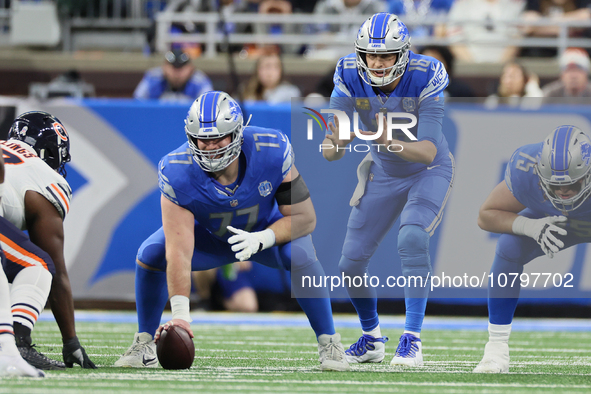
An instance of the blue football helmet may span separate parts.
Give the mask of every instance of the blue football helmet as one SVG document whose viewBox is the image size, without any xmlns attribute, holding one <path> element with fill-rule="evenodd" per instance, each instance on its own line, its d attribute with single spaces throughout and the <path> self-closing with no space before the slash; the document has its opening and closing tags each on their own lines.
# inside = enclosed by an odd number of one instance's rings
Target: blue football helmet
<svg viewBox="0 0 591 394">
<path fill-rule="evenodd" d="M 65 164 L 72 159 L 69 152 L 70 146 L 69 136 L 63 124 L 54 116 L 48 113 L 40 111 L 31 111 L 19 115 L 13 122 L 6 138 L 22 141 L 33 147 L 39 157 L 53 169 L 65 177 L 66 175 Z"/>
<path fill-rule="evenodd" d="M 537 161 L 536 170 L 541 185 L 547 197 L 554 207 L 563 212 L 567 212 L 577 209 L 591 194 L 591 138 L 577 127 L 570 125 L 565 125 L 557 128 L 544 140 L 542 151 Z M 577 194 L 567 199 L 562 198 L 556 194 L 557 189 L 563 186 L 570 186 L 578 183 Z"/>
<path fill-rule="evenodd" d="M 360 28 L 355 43 L 356 60 L 358 72 L 363 81 L 372 86 L 378 87 L 387 85 L 394 81 L 402 76 L 409 60 L 410 36 L 407 27 L 400 21 L 396 15 L 387 13 L 377 13 L 365 21 Z M 391 67 L 383 69 L 369 69 L 366 60 L 367 53 L 380 54 L 396 54 L 397 58 L 395 64 Z M 376 76 L 370 71 L 376 71 L 383 72 L 383 76 Z"/>
<path fill-rule="evenodd" d="M 192 105 L 185 120 L 185 130 L 194 159 L 203 170 L 209 172 L 215 172 L 223 170 L 239 157 L 243 140 L 242 132 L 244 127 L 242 112 L 237 102 L 224 92 L 218 91 L 210 91 L 199 96 Z M 205 150 L 199 149 L 197 139 L 214 139 L 221 138 L 231 134 L 231 142 L 225 147 L 214 150 Z"/>
</svg>

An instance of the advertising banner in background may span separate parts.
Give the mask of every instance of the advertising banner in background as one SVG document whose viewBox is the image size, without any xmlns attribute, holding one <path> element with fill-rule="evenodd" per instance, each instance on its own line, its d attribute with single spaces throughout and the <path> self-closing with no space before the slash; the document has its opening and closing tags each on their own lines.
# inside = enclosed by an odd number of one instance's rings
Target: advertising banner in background
<svg viewBox="0 0 591 394">
<path fill-rule="evenodd" d="M 71 209 L 65 221 L 65 255 L 75 300 L 134 300 L 135 259 L 138 248 L 144 240 L 161 226 L 159 191 L 157 184 L 157 164 L 163 156 L 185 142 L 184 121 L 189 105 L 125 100 L 91 100 L 75 101 L 59 100 L 46 103 L 15 100 L 16 114 L 34 109 L 50 112 L 62 121 L 70 134 L 72 161 L 67 167 L 67 178 L 73 189 Z M 497 237 L 477 227 L 478 210 L 490 192 L 503 178 L 506 165 L 514 151 L 522 145 L 540 142 L 558 125 L 572 124 L 591 133 L 591 108 L 584 106 L 548 106 L 533 110 L 502 106 L 492 109 L 473 104 L 447 104 L 443 130 L 456 163 L 453 189 L 447 202 L 443 219 L 431 239 L 431 260 L 434 276 L 481 277 L 488 275 L 494 256 Z M 366 153 L 347 154 L 339 162 L 328 162 L 323 158 L 319 147 L 326 132 L 325 125 L 314 121 L 312 139 L 308 139 L 309 107 L 321 112 L 319 107 L 295 104 L 282 106 L 245 105 L 245 118 L 252 115 L 252 124 L 281 130 L 291 138 L 295 154 L 295 164 L 309 187 L 317 216 L 317 225 L 313 238 L 318 257 L 328 276 L 340 276 L 338 266 L 350 211 L 349 202 L 357 184 L 356 168 Z M 591 298 L 591 262 L 586 243 L 561 252 L 552 259 L 541 257 L 526 266 L 525 273 L 557 273 L 573 287 L 543 288 L 522 291 L 522 297 L 536 298 L 542 303 L 544 298 Z M 399 223 L 395 223 L 378 248 L 371 261 L 369 273 L 383 278 L 402 275 L 396 246 Z M 461 294 L 454 288 L 439 288 L 435 294 L 440 297 L 460 298 L 456 302 L 471 302 L 472 298 L 486 297 L 486 286 L 466 287 Z M 379 297 L 402 297 L 402 289 L 385 286 L 375 288 Z M 347 298 L 346 290 L 340 286 L 331 293 L 334 298 Z M 262 270 L 259 277 L 262 283 L 269 272 Z"/>
</svg>

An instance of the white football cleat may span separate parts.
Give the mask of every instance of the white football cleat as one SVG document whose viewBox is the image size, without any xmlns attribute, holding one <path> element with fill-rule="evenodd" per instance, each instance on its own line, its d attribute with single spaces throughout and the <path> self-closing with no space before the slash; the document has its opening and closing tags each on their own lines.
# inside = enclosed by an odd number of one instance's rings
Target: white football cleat
<svg viewBox="0 0 591 394">
<path fill-rule="evenodd" d="M 389 365 L 394 366 L 402 366 L 419 367 L 423 365 L 422 346 L 421 340 L 417 337 L 409 333 L 405 333 L 400 337 L 400 341 L 394 357 Z"/>
<path fill-rule="evenodd" d="M 387 337 L 376 338 L 367 334 L 363 334 L 356 343 L 352 344 L 345 352 L 345 357 L 349 363 L 379 363 L 385 358 L 385 343 L 390 339 Z"/>
<path fill-rule="evenodd" d="M 509 370 L 509 347 L 507 342 L 489 342 L 485 346 L 484 356 L 480 362 L 473 371 L 475 373 L 507 373 Z"/>
<path fill-rule="evenodd" d="M 348 371 L 350 368 L 349 364 L 346 359 L 344 349 L 341 343 L 341 339 L 340 334 L 336 333 L 332 335 L 323 334 L 318 337 L 318 346 L 320 366 L 321 370 L 326 371 Z"/>
<path fill-rule="evenodd" d="M 115 362 L 114 367 L 121 367 L 144 368 L 142 367 L 155 368 L 158 366 L 158 361 L 156 353 L 156 345 L 152 337 L 149 333 L 144 332 L 134 334 L 134 340 L 131 346 L 123 355 L 120 359 Z"/>
<path fill-rule="evenodd" d="M 13 339 L 12 341 L 5 341 L 0 344 L 0 377 L 45 377 L 45 373 L 27 363 L 21 356 Z"/>
</svg>

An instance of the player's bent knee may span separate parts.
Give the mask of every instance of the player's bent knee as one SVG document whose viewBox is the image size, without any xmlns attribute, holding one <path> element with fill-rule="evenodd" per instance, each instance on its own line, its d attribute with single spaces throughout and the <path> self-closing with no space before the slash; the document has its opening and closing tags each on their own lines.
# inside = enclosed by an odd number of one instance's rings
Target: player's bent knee
<svg viewBox="0 0 591 394">
<path fill-rule="evenodd" d="M 163 268 L 165 269 L 156 268 L 148 265 L 142 262 L 138 259 L 136 259 L 136 264 L 140 267 L 147 270 L 161 272 L 166 270 L 166 267 Z"/>
<path fill-rule="evenodd" d="M 32 285 L 42 290 L 43 293 L 49 294 L 53 277 L 49 271 L 43 267 L 37 266 L 31 266 L 25 268 L 18 273 L 15 277 L 12 283 L 13 289 L 21 285 Z"/>
<path fill-rule="evenodd" d="M 291 256 L 291 266 L 289 269 L 292 271 L 296 271 L 307 267 L 318 262 L 314 248 L 310 236 L 306 236 L 292 241 L 290 246 Z"/>
<path fill-rule="evenodd" d="M 501 234 L 497 243 L 495 253 L 500 257 L 510 262 L 521 264 L 526 264 L 534 258 L 542 255 L 543 251 L 533 239 L 511 234 Z"/>
<path fill-rule="evenodd" d="M 345 256 L 342 256 L 339 262 L 339 271 L 347 275 L 358 275 L 364 273 L 366 269 L 369 264 L 369 260 L 352 260 Z"/>
<path fill-rule="evenodd" d="M 421 254 L 428 253 L 430 236 L 425 230 L 416 225 L 407 225 L 400 228 L 398 239 L 398 250 L 402 257 L 404 254 Z"/>
</svg>

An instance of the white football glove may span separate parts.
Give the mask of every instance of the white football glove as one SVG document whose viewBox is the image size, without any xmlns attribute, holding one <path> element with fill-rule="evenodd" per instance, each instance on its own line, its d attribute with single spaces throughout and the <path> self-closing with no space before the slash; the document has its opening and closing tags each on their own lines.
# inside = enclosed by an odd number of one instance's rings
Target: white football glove
<svg viewBox="0 0 591 394">
<path fill-rule="evenodd" d="M 563 236 L 567 234 L 566 230 L 556 225 L 565 222 L 569 219 L 563 216 L 555 216 L 536 219 L 532 219 L 522 216 L 518 216 L 513 223 L 512 228 L 514 234 L 528 236 L 534 239 L 541 247 L 544 252 L 549 258 L 553 258 L 554 254 L 564 247 L 564 243 L 555 236 L 553 232 Z"/>
<path fill-rule="evenodd" d="M 232 245 L 231 250 L 238 253 L 235 254 L 236 259 L 240 261 L 248 261 L 252 255 L 273 246 L 275 243 L 275 235 L 272 229 L 268 229 L 258 232 L 249 233 L 249 232 L 228 226 L 227 229 L 237 235 L 234 235 L 228 239 L 228 243 Z"/>
</svg>

